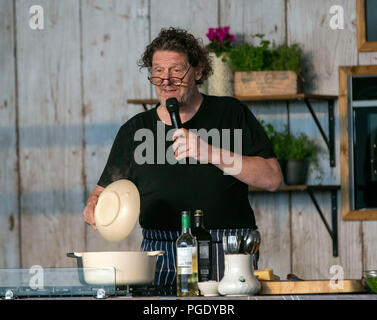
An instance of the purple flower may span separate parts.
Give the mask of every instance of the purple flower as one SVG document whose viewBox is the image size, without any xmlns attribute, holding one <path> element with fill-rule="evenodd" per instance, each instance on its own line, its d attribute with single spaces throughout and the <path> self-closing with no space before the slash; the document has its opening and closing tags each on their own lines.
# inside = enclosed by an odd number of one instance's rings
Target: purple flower
<svg viewBox="0 0 377 320">
<path fill-rule="evenodd" d="M 231 48 L 231 44 L 235 41 L 236 37 L 236 36 L 229 33 L 230 29 L 230 26 L 225 26 L 223 27 L 213 28 L 209 28 L 207 34 L 206 33 L 207 38 L 211 41 L 208 47 L 210 51 L 215 52 L 218 56 L 222 53 L 227 51 Z"/>
<path fill-rule="evenodd" d="M 221 43 L 225 41 L 226 40 L 230 40 L 228 41 L 233 42 L 235 39 L 235 35 L 229 34 L 230 26 L 224 26 L 226 27 L 210 28 L 209 27 L 208 32 L 206 35 L 210 41 L 217 41 Z"/>
<path fill-rule="evenodd" d="M 210 28 L 209 27 L 208 32 L 206 35 L 210 41 L 213 41 L 216 36 L 216 32 L 214 28 Z"/>
</svg>

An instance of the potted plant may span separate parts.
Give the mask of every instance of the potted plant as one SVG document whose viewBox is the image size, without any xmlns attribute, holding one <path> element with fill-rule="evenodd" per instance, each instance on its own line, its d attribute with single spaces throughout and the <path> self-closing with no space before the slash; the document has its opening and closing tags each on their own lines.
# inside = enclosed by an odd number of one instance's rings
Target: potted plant
<svg viewBox="0 0 377 320">
<path fill-rule="evenodd" d="M 319 170 L 318 161 L 318 156 L 320 148 L 316 143 L 305 134 L 301 133 L 294 135 L 286 131 L 280 132 L 276 132 L 271 124 L 268 124 L 263 121 L 260 121 L 272 143 L 274 152 L 280 164 L 284 179 L 286 185 L 302 185 L 306 184 L 308 173 L 308 169 L 311 163 Z"/>
<path fill-rule="evenodd" d="M 226 57 L 232 47 L 232 45 L 236 38 L 236 36 L 230 33 L 230 29 L 229 25 L 224 27 L 214 28 L 209 28 L 208 32 L 206 35 L 210 42 L 207 46 L 208 52 L 209 50 L 212 64 L 213 74 L 208 79 L 206 83 L 206 93 L 219 96 L 234 96 L 234 74 L 226 61 Z"/>
<path fill-rule="evenodd" d="M 286 44 L 270 47 L 270 42 L 264 39 L 264 34 L 257 34 L 253 36 L 261 39 L 259 46 L 246 43 L 242 43 L 232 47 L 228 54 L 230 68 L 234 71 L 234 92 L 236 96 L 259 96 L 264 95 L 295 94 L 301 91 L 302 83 L 302 78 L 300 77 L 301 67 L 301 57 L 302 53 L 300 48 L 296 43 L 289 46 Z"/>
</svg>

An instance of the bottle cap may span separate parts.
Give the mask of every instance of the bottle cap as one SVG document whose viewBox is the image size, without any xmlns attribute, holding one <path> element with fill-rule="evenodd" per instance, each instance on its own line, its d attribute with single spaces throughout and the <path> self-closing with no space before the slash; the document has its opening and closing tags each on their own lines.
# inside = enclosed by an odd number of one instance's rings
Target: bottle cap
<svg viewBox="0 0 377 320">
<path fill-rule="evenodd" d="M 203 211 L 198 209 L 199 210 L 195 210 L 194 216 L 202 216 L 203 215 Z"/>
</svg>

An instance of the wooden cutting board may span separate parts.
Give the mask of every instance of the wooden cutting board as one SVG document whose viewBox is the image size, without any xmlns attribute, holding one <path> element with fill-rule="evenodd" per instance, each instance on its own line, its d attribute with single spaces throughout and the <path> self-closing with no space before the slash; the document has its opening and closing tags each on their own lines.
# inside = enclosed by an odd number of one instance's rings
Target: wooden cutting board
<svg viewBox="0 0 377 320">
<path fill-rule="evenodd" d="M 314 280 L 292 281 L 286 280 L 288 281 L 260 281 L 261 285 L 261 289 L 258 294 L 274 294 L 278 295 L 285 294 L 313 294 L 336 293 L 357 293 L 366 292 L 362 284 L 361 280 L 343 280 L 343 288 L 333 287 L 331 285 L 331 280 Z"/>
</svg>

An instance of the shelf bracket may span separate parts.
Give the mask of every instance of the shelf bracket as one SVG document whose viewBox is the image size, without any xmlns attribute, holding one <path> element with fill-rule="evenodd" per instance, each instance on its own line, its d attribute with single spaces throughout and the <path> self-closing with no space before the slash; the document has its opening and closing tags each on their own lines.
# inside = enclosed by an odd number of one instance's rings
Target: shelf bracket
<svg viewBox="0 0 377 320">
<path fill-rule="evenodd" d="M 323 138 L 329 150 L 330 166 L 333 167 L 335 166 L 335 129 L 334 106 L 334 100 L 330 99 L 326 101 L 328 101 L 328 111 L 329 131 L 329 135 L 327 136 L 322 127 L 314 111 L 308 98 L 304 98 L 304 101 L 310 112 Z"/>
<path fill-rule="evenodd" d="M 333 257 L 338 257 L 338 235 L 337 206 L 337 190 L 331 190 L 331 208 L 332 220 L 332 224 L 331 229 L 327 222 L 320 207 L 319 206 L 317 201 L 314 195 L 312 190 L 308 189 L 307 191 L 311 199 L 319 214 L 321 219 L 325 226 L 332 240 L 333 248 Z"/>
</svg>

